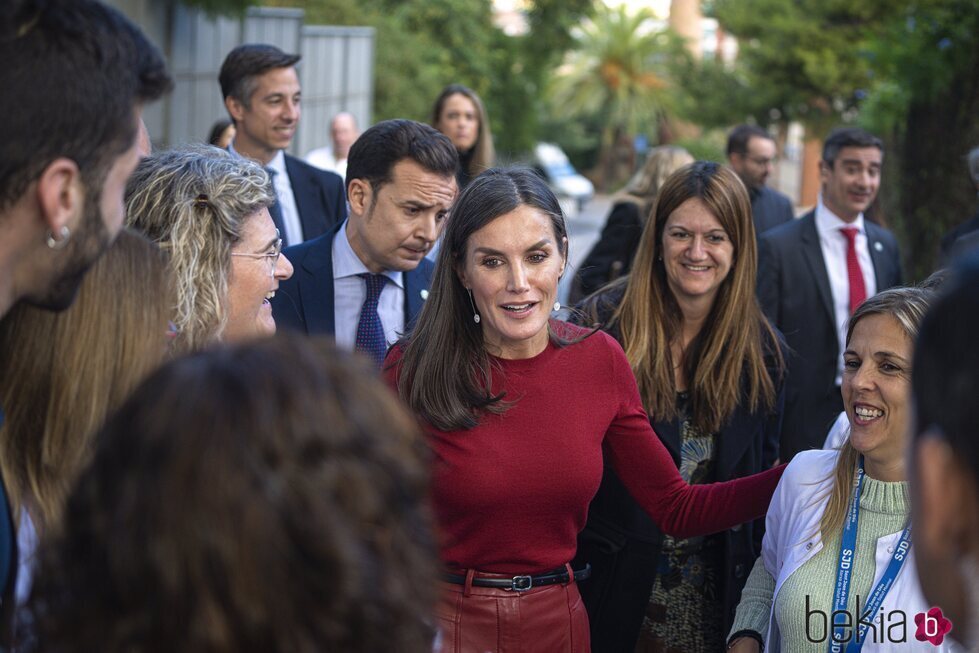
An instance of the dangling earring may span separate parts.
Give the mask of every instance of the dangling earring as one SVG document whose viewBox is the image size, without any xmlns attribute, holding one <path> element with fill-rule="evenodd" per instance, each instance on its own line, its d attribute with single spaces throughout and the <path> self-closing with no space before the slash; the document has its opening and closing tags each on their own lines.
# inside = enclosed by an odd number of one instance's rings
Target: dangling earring
<svg viewBox="0 0 979 653">
<path fill-rule="evenodd" d="M 559 301 L 555 301 L 554 305 L 553 306 L 553 311 L 556 312 L 560 310 L 561 309 L 561 305 Z"/>
<path fill-rule="evenodd" d="M 61 227 L 59 232 L 60 240 L 54 238 L 54 234 L 49 231 L 46 239 L 46 243 L 49 248 L 55 250 L 63 249 L 67 245 L 71 235 L 70 231 L 67 225 Z"/>
<path fill-rule="evenodd" d="M 472 309 L 473 313 L 473 319 L 476 324 L 480 324 L 480 316 L 477 311 L 474 304 L 472 292 L 471 288 L 467 288 Z"/>
</svg>

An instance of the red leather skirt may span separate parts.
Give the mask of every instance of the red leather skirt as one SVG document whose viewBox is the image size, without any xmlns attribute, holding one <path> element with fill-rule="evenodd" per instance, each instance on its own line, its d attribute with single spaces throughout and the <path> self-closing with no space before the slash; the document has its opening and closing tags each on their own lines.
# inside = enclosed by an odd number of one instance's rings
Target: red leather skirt
<svg viewBox="0 0 979 653">
<path fill-rule="evenodd" d="M 435 649 L 436 653 L 590 653 L 590 641 L 588 617 L 576 584 L 571 580 L 569 583 L 533 588 L 525 592 L 440 582 L 440 598 L 436 609 L 439 631 Z M 496 574 L 484 574 L 476 572 L 477 577 L 504 577 Z"/>
</svg>

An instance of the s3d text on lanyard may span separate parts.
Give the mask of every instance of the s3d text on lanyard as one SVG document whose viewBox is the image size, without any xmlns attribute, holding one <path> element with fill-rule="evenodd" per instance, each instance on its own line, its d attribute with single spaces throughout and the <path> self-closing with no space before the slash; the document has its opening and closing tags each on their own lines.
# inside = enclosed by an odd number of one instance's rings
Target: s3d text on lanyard
<svg viewBox="0 0 979 653">
<path fill-rule="evenodd" d="M 856 473 L 855 488 L 842 535 L 839 558 L 839 564 L 834 595 L 833 627 L 829 645 L 829 653 L 857 653 L 862 649 L 868 627 L 867 623 L 860 623 L 852 641 L 840 619 L 846 620 L 846 612 L 854 559 L 856 551 L 859 504 L 864 477 L 864 460 L 861 455 Z M 861 622 L 866 622 L 876 613 L 900 572 L 907 557 L 911 544 L 911 527 L 910 522 L 903 532 L 890 561 L 880 580 L 871 592 L 864 612 L 859 616 Z"/>
</svg>

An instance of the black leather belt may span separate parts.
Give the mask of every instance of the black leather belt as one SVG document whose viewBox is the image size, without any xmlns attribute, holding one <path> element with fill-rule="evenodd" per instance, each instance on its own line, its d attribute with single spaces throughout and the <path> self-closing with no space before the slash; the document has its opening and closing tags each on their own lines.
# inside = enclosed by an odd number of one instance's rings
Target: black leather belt
<svg viewBox="0 0 979 653">
<path fill-rule="evenodd" d="M 473 577 L 472 586 L 497 588 L 516 592 L 527 591 L 535 587 L 557 584 L 565 584 L 569 582 L 569 574 L 565 568 L 559 568 L 545 574 L 537 575 L 520 575 L 509 578 Z M 441 579 L 450 583 L 464 585 L 466 581 L 466 575 L 444 573 Z M 587 563 L 584 569 L 573 571 L 573 578 L 576 582 L 589 578 L 591 574 L 591 565 Z"/>
</svg>

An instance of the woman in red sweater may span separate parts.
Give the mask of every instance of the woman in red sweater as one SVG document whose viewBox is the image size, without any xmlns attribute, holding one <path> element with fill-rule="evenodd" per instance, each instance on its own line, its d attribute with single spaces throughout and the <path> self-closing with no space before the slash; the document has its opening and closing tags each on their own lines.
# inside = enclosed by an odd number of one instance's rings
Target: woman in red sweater
<svg viewBox="0 0 979 653">
<path fill-rule="evenodd" d="M 558 283 L 566 264 L 568 236 L 556 197 L 533 171 L 492 169 L 478 176 L 459 197 L 445 232 L 430 296 L 411 335 L 389 352 L 385 374 L 405 402 L 423 419 L 434 455 L 432 496 L 440 535 L 441 559 L 446 568 L 437 614 L 442 652 L 482 651 L 589 652 L 588 620 L 574 581 L 584 576 L 569 565 L 592 498 L 599 487 L 605 456 L 637 501 L 665 532 L 680 537 L 717 532 L 764 515 L 782 468 L 727 483 L 688 486 L 651 427 L 622 348 L 608 335 L 552 320 Z"/>
</svg>

